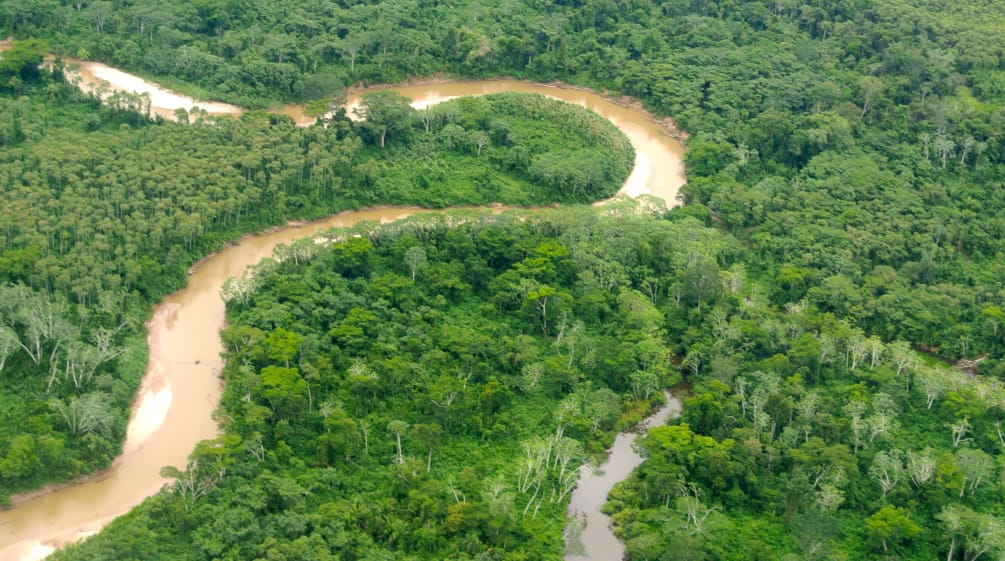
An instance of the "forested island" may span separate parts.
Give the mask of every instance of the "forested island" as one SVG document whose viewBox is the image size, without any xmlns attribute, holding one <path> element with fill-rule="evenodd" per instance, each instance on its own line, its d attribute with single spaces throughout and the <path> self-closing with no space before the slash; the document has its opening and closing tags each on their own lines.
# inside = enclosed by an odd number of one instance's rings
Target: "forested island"
<svg viewBox="0 0 1005 561">
<path fill-rule="evenodd" d="M 0 246 L 0 496 L 104 467 L 120 448 L 128 409 L 144 363 L 142 325 L 151 304 L 182 284 L 191 262 L 246 232 L 368 204 L 572 204 L 566 209 L 496 216 L 473 213 L 332 233 L 329 244 L 299 243 L 231 287 L 221 437 L 199 446 L 173 485 L 83 544 L 56 554 L 59 559 L 555 559 L 562 555 L 570 469 L 597 457 L 614 432 L 639 419 L 666 386 L 685 380 L 683 417 L 641 439 L 647 462 L 612 494 L 609 509 L 633 559 L 984 559 L 1005 554 L 1003 491 L 1003 204 L 1005 100 L 1005 8 L 993 2 L 648 2 L 306 3 L 291 7 L 268 2 L 126 3 L 0 2 L 0 30 L 18 39 L 0 61 L 0 182 L 3 186 Z M 542 99 L 517 96 L 460 100 L 420 115 L 387 91 L 369 96 L 359 124 L 337 110 L 344 87 L 440 75 L 555 80 L 631 96 L 688 132 L 686 206 L 663 213 L 625 202 L 598 209 L 574 206 L 613 194 L 630 167 L 631 150 L 609 124 Z M 234 120 L 179 114 L 187 124 L 146 117 L 141 101 L 122 95 L 105 104 L 68 83 L 58 55 L 106 61 L 192 94 L 260 109 Z M 300 129 L 267 108 L 287 101 L 311 101 L 327 125 Z"/>
</svg>

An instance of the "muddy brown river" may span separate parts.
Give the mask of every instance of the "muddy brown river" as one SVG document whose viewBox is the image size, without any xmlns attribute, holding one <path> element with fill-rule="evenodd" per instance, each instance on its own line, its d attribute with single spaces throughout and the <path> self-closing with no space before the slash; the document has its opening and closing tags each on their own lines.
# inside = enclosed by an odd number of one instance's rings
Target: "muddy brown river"
<svg viewBox="0 0 1005 561">
<path fill-rule="evenodd" d="M 198 441 L 216 436 L 217 428 L 212 418 L 222 390 L 218 374 L 222 368 L 220 330 L 224 323 L 224 306 L 219 293 L 225 279 L 241 275 L 247 267 L 270 255 L 276 245 L 313 235 L 316 231 L 335 226 L 350 226 L 362 220 L 393 221 L 425 210 L 397 206 L 342 213 L 307 225 L 288 227 L 269 234 L 249 236 L 202 261 L 189 278 L 187 287 L 158 303 L 148 324 L 150 357 L 131 418 L 123 454 L 114 460 L 112 466 L 81 483 L 14 498 L 14 508 L 0 512 L 0 561 L 36 561 L 61 546 L 91 534 L 158 491 L 167 481 L 159 475 L 162 466 L 182 466 Z M 651 194 L 673 205 L 684 178 L 682 163 L 683 148 L 643 111 L 622 106 L 594 93 L 510 80 L 493 80 L 394 87 L 421 107 L 455 97 L 509 91 L 534 92 L 582 105 L 613 121 L 628 137 L 637 151 L 635 167 L 620 193 L 632 196 Z M 237 114 L 241 108 L 222 104 L 198 102 L 99 63 L 82 62 L 78 72 L 84 89 L 103 79 L 114 89 L 150 94 L 153 111 L 171 117 L 176 108 L 204 107 L 210 113 Z M 307 120 L 297 105 L 278 109 L 306 125 Z M 588 521 L 589 533 L 597 532 L 599 522 Z M 350 96 L 349 105 L 358 103 L 358 95 Z M 617 444 L 612 461 L 620 462 Z M 598 561 L 608 557 L 592 556 Z"/>
</svg>

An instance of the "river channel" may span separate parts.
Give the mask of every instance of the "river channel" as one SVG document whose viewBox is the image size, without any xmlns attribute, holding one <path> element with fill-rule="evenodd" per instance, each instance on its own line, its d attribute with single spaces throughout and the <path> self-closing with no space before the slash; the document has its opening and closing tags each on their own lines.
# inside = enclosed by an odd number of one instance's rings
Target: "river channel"
<svg viewBox="0 0 1005 561">
<path fill-rule="evenodd" d="M 637 437 L 647 429 L 665 424 L 668 419 L 678 417 L 681 411 L 681 401 L 670 393 L 665 392 L 667 403 L 653 414 L 631 429 L 618 434 L 613 445 L 608 451 L 608 459 L 596 470 L 585 464 L 581 470 L 579 483 L 571 496 L 568 512 L 570 517 L 578 519 L 582 525 L 581 534 L 573 537 L 574 543 L 567 544 L 566 561 L 622 561 L 625 551 L 624 546 L 616 537 L 611 529 L 611 518 L 601 510 L 615 484 L 625 479 L 642 463 L 643 459 L 635 450 L 633 445 Z"/>
<path fill-rule="evenodd" d="M 186 458 L 198 441 L 216 436 L 217 428 L 211 416 L 218 404 L 222 388 L 218 375 L 222 368 L 220 335 L 225 319 L 220 290 L 226 278 L 240 276 L 247 267 L 271 255 L 275 246 L 315 234 L 319 230 L 337 226 L 349 226 L 364 220 L 389 222 L 428 210 L 402 207 L 386 207 L 341 213 L 321 221 L 291 226 L 266 234 L 247 237 L 203 260 L 190 276 L 187 287 L 158 303 L 148 324 L 149 361 L 130 420 L 123 454 L 115 459 L 111 467 L 79 483 L 14 498 L 14 508 L 0 512 L 0 561 L 34 561 L 43 558 L 57 548 L 99 531 L 102 527 L 158 491 L 166 483 L 159 473 L 164 465 L 185 466 Z M 682 165 L 683 147 L 644 111 L 617 104 L 593 92 L 508 80 L 436 83 L 392 88 L 422 107 L 454 97 L 509 91 L 534 92 L 582 105 L 609 119 L 625 133 L 637 151 L 635 167 L 620 193 L 632 196 L 648 194 L 675 205 L 677 192 L 685 180 Z M 199 106 L 212 113 L 237 114 L 241 108 L 222 104 L 198 102 L 99 63 L 81 62 L 79 72 L 82 89 L 105 79 L 113 89 L 150 94 L 153 111 L 171 117 L 176 108 Z M 612 464 L 622 465 L 632 452 L 630 443 L 614 447 Z M 297 105 L 277 109 L 296 118 L 301 125 L 309 123 Z M 606 527 L 606 522 L 587 518 L 588 535 Z M 594 507 L 585 502 L 576 508 L 582 513 Z M 348 105 L 358 104 L 359 93 L 349 97 Z M 585 480 L 580 489 L 599 486 Z M 607 553 L 590 559 L 608 561 Z"/>
</svg>

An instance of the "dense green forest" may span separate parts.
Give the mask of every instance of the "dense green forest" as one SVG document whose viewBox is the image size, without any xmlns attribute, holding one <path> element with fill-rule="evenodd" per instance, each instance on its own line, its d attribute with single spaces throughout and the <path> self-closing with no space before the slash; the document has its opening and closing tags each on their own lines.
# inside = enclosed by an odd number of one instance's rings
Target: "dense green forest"
<svg viewBox="0 0 1005 561">
<path fill-rule="evenodd" d="M 841 319 L 803 303 L 773 311 L 765 299 L 749 298 L 767 288 L 747 285 L 740 290 L 742 302 L 721 296 L 713 309 L 684 333 L 685 346 L 706 351 L 704 362 L 686 360 L 695 382 L 683 404 L 683 414 L 675 424 L 651 429 L 640 443 L 647 461 L 612 492 L 608 508 L 633 560 L 690 559 L 772 560 L 873 559 L 975 559 L 986 554 L 993 559 L 1005 553 L 1005 482 L 1001 469 L 1005 444 L 1000 422 L 1005 415 L 1005 386 L 996 378 L 975 378 L 915 352 L 904 341 L 884 342 Z"/>
<path fill-rule="evenodd" d="M 653 430 L 643 443 L 650 460 L 615 495 L 611 506 L 633 559 L 696 558 L 973 559 L 998 556 L 1005 549 L 1001 505 L 1001 389 L 1005 295 L 1005 189 L 1005 6 L 991 1 L 851 0 L 837 2 L 653 1 L 307 2 L 293 8 L 274 2 L 75 2 L 3 0 L 0 24 L 17 38 L 43 37 L 55 53 L 115 63 L 185 91 L 259 108 L 281 101 L 336 97 L 345 84 L 391 82 L 443 72 L 458 77 L 504 76 L 565 81 L 634 96 L 689 131 L 687 207 L 633 226 L 643 230 L 678 227 L 681 236 L 705 239 L 715 230 L 729 249 L 709 259 L 676 261 L 671 246 L 644 244 L 639 262 L 621 263 L 627 252 L 616 245 L 586 261 L 571 251 L 570 305 L 588 327 L 592 313 L 616 326 L 622 286 L 640 291 L 658 312 L 657 338 L 694 387 L 680 424 Z M 17 149 L 4 189 L 26 186 L 3 215 L 7 237 L 0 264 L 17 310 L 55 310 L 70 318 L 92 362 L 109 336 L 133 351 L 106 360 L 110 373 L 143 356 L 124 339 L 144 314 L 136 306 L 177 285 L 187 262 L 229 237 L 286 218 L 332 211 L 336 191 L 347 205 L 384 200 L 439 205 L 511 194 L 522 203 L 553 199 L 556 191 L 583 202 L 582 176 L 552 175 L 581 166 L 529 162 L 510 151 L 484 159 L 477 132 L 455 145 L 445 125 L 438 135 L 467 177 L 451 184 L 441 165 L 404 163 L 424 145 L 424 125 L 357 126 L 337 117 L 331 127 L 299 131 L 268 113 L 188 128 L 146 122 L 128 109 L 128 98 L 104 110 L 30 64 L 41 60 L 38 45 L 2 60 L 4 154 Z M 408 418 L 395 407 L 422 387 L 362 396 L 343 385 L 355 363 L 344 358 L 342 324 L 364 317 L 392 318 L 404 300 L 370 311 L 380 296 L 364 290 L 356 312 L 308 323 L 281 301 L 313 298 L 323 285 L 299 280 L 260 287 L 288 316 L 252 318 L 254 299 L 233 310 L 261 333 L 324 329 L 334 380 L 316 373 L 327 366 L 249 353 L 230 375 L 247 383 L 247 401 L 226 406 L 263 424 L 258 436 L 246 420 L 227 427 L 231 439 L 196 455 L 234 459 L 261 438 L 261 462 L 237 462 L 206 496 L 185 509 L 185 492 L 159 495 L 92 545 L 64 554 L 69 558 L 105 558 L 159 535 L 172 516 L 183 534 L 208 538 L 163 554 L 167 558 L 297 558 L 297 548 L 356 559 L 351 539 L 373 542 L 374 559 L 427 555 L 518 558 L 522 528 L 471 526 L 470 551 L 438 534 L 419 547 L 413 525 L 448 519 L 442 511 L 401 511 L 409 491 L 386 473 L 375 473 L 358 500 L 370 507 L 378 490 L 391 499 L 379 512 L 403 532 L 323 525 L 350 507 L 323 510 L 320 500 L 337 500 L 335 481 L 320 492 L 308 470 L 334 466 L 328 477 L 362 477 L 348 466 L 397 464 L 392 435 L 400 434 L 418 472 L 425 449 L 413 426 L 433 424 L 427 410 Z M 145 154 L 141 163 L 210 154 L 197 197 L 145 196 L 158 214 L 135 214 L 144 229 L 159 222 L 169 268 L 127 258 L 131 242 L 92 228 L 60 229 L 73 218 L 37 189 L 62 190 L 66 166 L 44 167 L 63 153 L 88 154 L 92 143 L 109 147 L 80 166 L 88 177 L 129 151 Z M 333 408 L 357 423 L 361 398 L 386 399 L 397 417 L 380 418 L 382 458 L 359 456 L 358 443 L 319 444 L 327 430 L 312 392 L 334 397 Z M 546 408 L 517 389 L 506 404 L 531 421 L 508 441 L 484 426 L 440 434 L 442 450 L 458 445 L 475 464 L 484 451 L 542 434 Z M 406 269 L 378 239 L 359 251 L 395 272 L 403 288 L 450 276 L 443 260 L 468 261 L 466 250 L 441 254 L 432 233 L 408 246 L 423 250 L 429 269 Z M 149 176 L 139 167 L 119 169 L 67 204 L 106 206 L 119 223 L 114 188 L 152 189 L 181 181 L 176 173 Z M 485 326 L 469 317 L 481 285 L 456 272 L 457 282 L 414 296 L 459 325 Z M 254 527 L 261 548 L 230 552 L 210 522 L 223 519 L 216 508 L 268 522 Z M 59 444 L 35 438 L 8 447 L 4 470 L 64 455 Z M 299 481 L 290 494 L 224 507 L 261 468 L 263 489 Z M 561 508 L 543 507 L 535 550 L 558 556 Z M 512 301 L 483 306 L 482 314 L 515 329 L 528 329 L 530 311 Z M 428 493 L 452 501 L 448 456 L 440 466 L 434 449 Z M 45 435 L 75 402 L 44 404 L 30 425 Z M 524 233 L 573 249 L 572 224 L 555 216 L 551 232 Z M 394 281 L 338 269 L 329 289 Z M 58 261 L 53 249 L 86 253 L 105 276 L 75 274 L 79 259 Z M 356 339 L 351 357 L 379 357 L 390 343 Z M 540 350 L 560 339 L 554 320 L 529 336 Z M 478 175 L 486 159 L 512 173 L 490 183 Z M 978 374 L 966 375 L 941 363 L 980 358 Z M 303 418 L 284 418 L 302 390 L 309 393 Z M 493 115 L 462 127 L 494 137 Z M 645 271 L 650 251 L 669 257 L 662 270 Z M 592 279 L 606 298 L 575 293 Z M 127 397 L 108 375 L 99 391 Z M 492 416 L 472 404 L 464 423 Z M 332 446 L 357 447 L 337 465 Z M 483 518 L 499 522 L 524 519 L 512 512 Z M 105 281 L 126 296 L 102 297 Z M 513 494 L 516 511 L 527 507 L 529 497 Z M 76 133 L 102 142 L 59 141 Z M 18 218 L 41 215 L 37 231 Z M 610 390 L 631 396 L 631 390 L 603 380 Z M 0 349 L 17 347 L 3 330 Z M 196 467 L 187 482 L 212 474 Z M 250 149 L 268 157 L 241 160 Z"/>
<path fill-rule="evenodd" d="M 620 131 L 591 111 L 538 96 L 505 94 L 453 101 L 422 112 L 415 112 L 402 97 L 385 91 L 367 95 L 362 108 L 370 118 L 354 125 L 342 112 L 328 127 L 297 128 L 287 119 L 254 113 L 238 119 L 195 116 L 190 125 L 148 120 L 127 109 L 130 99 L 106 108 L 64 81 L 61 72 L 36 72 L 38 54 L 26 57 L 22 97 L 1 99 L 5 148 L 0 154 L 3 209 L 0 222 L 0 432 L 0 497 L 53 480 L 63 480 L 104 467 L 120 450 L 130 404 L 146 361 L 142 325 L 151 303 L 182 285 L 191 262 L 242 233 L 294 219 L 318 217 L 345 209 L 383 203 L 435 206 L 500 202 L 517 205 L 592 201 L 615 193 L 629 173 L 634 152 Z M 3 60 L 17 61 L 24 47 Z"/>
<path fill-rule="evenodd" d="M 706 268 L 737 249 L 733 241 L 689 218 L 676 222 L 654 220 L 633 204 L 609 204 L 601 214 L 591 208 L 518 214 L 467 213 L 413 218 L 401 223 L 332 233 L 337 242 L 323 248 L 307 239 L 291 252 L 297 259 L 263 261 L 252 273 L 253 290 L 229 301 L 223 435 L 199 448 L 171 493 L 160 494 L 106 535 L 61 555 L 76 559 L 417 559 L 561 559 L 567 497 L 578 477 L 579 466 L 610 443 L 611 431 L 635 423 L 680 375 L 671 366 L 663 318 L 653 301 L 663 303 L 669 284 L 680 284 L 688 307 L 705 297 L 696 268 Z"/>
<path fill-rule="evenodd" d="M 807 299 L 821 308 L 841 313 L 883 338 L 903 338 L 951 357 L 991 355 L 986 367 L 994 369 L 1001 355 L 1003 222 L 1001 192 L 1005 87 L 1005 7 L 990 1 L 947 2 L 850 0 L 837 3 L 707 1 L 673 4 L 636 0 L 624 4 L 602 0 L 559 2 L 308 2 L 289 10 L 274 1 L 198 3 L 10 1 L 2 2 L 6 28 L 16 36 L 45 36 L 57 52 L 96 58 L 219 98 L 257 108 L 282 100 L 327 96 L 344 84 L 390 82 L 443 71 L 460 76 L 514 76 L 542 80 L 558 79 L 634 95 L 658 114 L 671 116 L 691 134 L 688 203 L 706 206 L 759 255 L 755 267 L 777 283 L 774 303 Z M 884 277 L 879 290 L 869 275 Z"/>
</svg>

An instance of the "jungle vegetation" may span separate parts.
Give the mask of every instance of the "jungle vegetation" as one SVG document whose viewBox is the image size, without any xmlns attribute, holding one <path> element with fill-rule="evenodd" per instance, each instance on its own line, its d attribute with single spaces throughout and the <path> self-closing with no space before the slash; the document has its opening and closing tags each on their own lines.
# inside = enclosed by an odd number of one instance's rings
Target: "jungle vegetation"
<svg viewBox="0 0 1005 561">
<path fill-rule="evenodd" d="M 8 0 L 0 4 L 5 29 L 19 38 L 42 38 L 58 54 L 105 60 L 187 91 L 259 108 L 284 100 L 336 97 L 345 84 L 390 82 L 442 72 L 459 77 L 501 76 L 564 81 L 630 95 L 689 132 L 687 206 L 650 221 L 684 227 L 692 238 L 715 232 L 734 249 L 646 280 L 628 276 L 606 286 L 612 300 L 627 286 L 642 293 L 659 312 L 659 339 L 693 387 L 680 424 L 653 430 L 643 443 L 650 460 L 615 495 L 611 505 L 633 559 L 662 559 L 668 550 L 695 558 L 969 559 L 993 557 L 1005 549 L 1001 520 L 1001 378 L 1003 366 L 1003 130 L 1005 115 L 1005 7 L 986 0 L 947 2 L 917 0 L 817 2 L 706 0 L 670 4 L 647 1 L 372 2 L 300 3 L 294 10 L 274 2 L 73 2 Z M 33 70 L 37 50 L 2 66 L 4 151 L 40 147 L 25 131 L 56 137 L 75 127 L 122 150 L 169 126 L 143 122 L 134 112 L 67 99 L 77 94 Z M 162 528 L 139 522 L 158 509 L 189 523 L 210 512 L 240 484 L 227 479 L 186 512 L 183 493 L 159 495 L 94 543 L 64 555 L 87 560 L 130 548 Z M 4 248 L 8 289 L 74 302 L 81 297 L 45 277 L 27 278 L 41 262 L 57 275 L 63 269 L 24 241 Z M 147 303 L 170 287 L 150 289 L 212 245 L 267 220 L 242 216 L 249 221 L 218 228 L 183 228 L 173 272 L 120 288 Z M 310 550 L 357 559 L 316 523 L 260 528 L 263 547 L 231 554 L 243 558 L 297 556 L 282 548 L 321 539 Z M 262 433 L 282 470 L 304 470 L 315 447 L 291 448 L 323 432 L 310 416 L 286 423 L 298 438 Z M 340 147 L 352 134 L 297 131 L 264 112 L 236 122 L 227 142 L 254 137 L 240 127 L 256 125 L 265 151 L 288 136 L 335 134 Z M 298 203 L 299 190 L 317 186 L 283 167 L 289 154 L 276 154 L 257 173 L 282 180 L 289 216 L 324 209 Z M 470 551 L 433 539 L 426 550 L 363 529 L 350 535 L 375 540 L 377 559 Z M 296 369 L 307 389 L 339 395 L 348 366 L 331 350 L 334 380 L 310 380 L 301 368 L 248 356 L 252 381 L 267 368 Z M 314 490 L 301 501 L 265 500 L 241 507 L 260 514 L 313 508 Z M 249 394 L 267 425 L 284 421 L 262 389 Z M 387 185 L 408 185 L 397 161 L 376 160 Z M 415 436 L 383 426 L 384 452 L 398 433 L 417 459 L 424 453 Z M 489 558 L 520 558 L 521 552 L 500 542 L 472 550 Z M 177 558 L 223 558 L 225 547 L 179 548 Z M 379 130 L 358 131 L 361 152 L 381 153 Z M 259 330 L 298 332 L 296 317 L 273 325 L 248 322 Z M 557 556 L 557 510 L 550 536 L 534 546 Z M 468 305 L 443 294 L 439 313 L 458 314 Z M 182 224 L 203 211 L 194 206 L 168 206 Z M 962 358 L 983 360 L 968 374 L 943 364 Z M 374 178 L 373 166 L 344 174 L 349 184 Z M 184 134 L 221 140 L 214 127 L 193 127 Z M 401 521 L 400 493 L 382 487 L 396 502 L 385 510 Z M 252 438 L 251 426 L 237 423 L 226 434 Z M 105 186 L 81 199 L 89 204 L 108 198 Z M 142 316 L 132 301 L 114 298 L 112 304 Z M 554 342 L 558 333 L 544 328 L 533 336 Z M 48 190 L 60 175 L 36 174 Z M 610 264 L 621 258 L 620 250 L 599 257 Z M 273 382 L 297 381 L 272 369 Z M 238 191 L 233 215 L 250 192 Z M 116 314 L 104 329 L 114 330 L 122 321 Z M 339 397 L 347 416 L 356 404 Z M 485 529 L 470 531 L 483 546 Z M 416 236 L 426 256 L 437 253 Z M 104 253 L 124 251 L 115 240 Z"/>
<path fill-rule="evenodd" d="M 282 249 L 247 275 L 240 290 L 228 289 L 227 360 L 223 434 L 201 445 L 170 492 L 160 493 L 102 537 L 63 554 L 66 558 L 257 559 L 561 559 L 568 498 L 584 461 L 595 461 L 616 432 L 637 422 L 681 376 L 672 366 L 661 313 L 654 302 L 663 302 L 666 283 L 681 283 L 688 305 L 702 298 L 701 289 L 683 277 L 697 265 L 704 266 L 737 249 L 727 237 L 688 218 L 678 222 L 655 220 L 630 203 L 613 203 L 604 208 L 495 214 L 484 212 L 414 217 L 394 224 L 333 231 L 325 248 L 309 239 Z"/>
<path fill-rule="evenodd" d="M 366 96 L 362 109 L 370 118 L 355 124 L 342 111 L 326 126 L 296 127 L 290 120 L 260 113 L 236 119 L 189 116 L 189 124 L 149 119 L 136 112 L 142 100 L 123 95 L 102 104 L 65 81 L 62 71 L 36 72 L 41 53 L 27 59 L 23 96 L 0 99 L 8 144 L 0 154 L 3 208 L 0 224 L 0 424 L 0 497 L 53 480 L 65 480 L 104 467 L 121 449 L 130 404 L 146 361 L 143 324 L 151 304 L 183 284 L 188 267 L 197 259 L 243 233 L 283 223 L 381 203 L 413 204 L 434 207 L 494 203 L 533 205 L 559 201 L 586 202 L 612 195 L 628 176 L 634 155 L 629 142 L 613 125 L 590 111 L 540 96 L 505 94 L 453 101 L 422 112 L 415 112 L 401 96 L 385 91 Z M 13 61 L 32 45 L 6 52 L 4 61 Z"/>
</svg>

